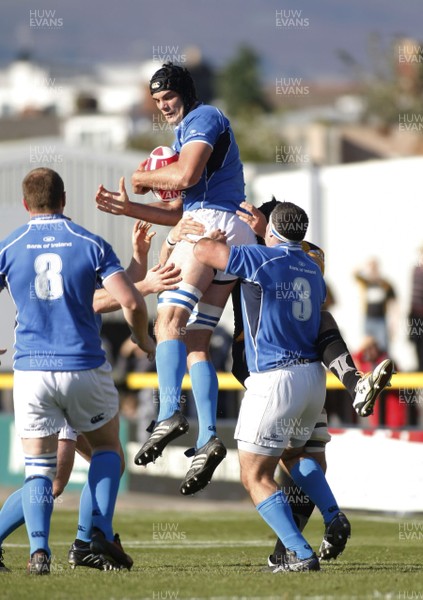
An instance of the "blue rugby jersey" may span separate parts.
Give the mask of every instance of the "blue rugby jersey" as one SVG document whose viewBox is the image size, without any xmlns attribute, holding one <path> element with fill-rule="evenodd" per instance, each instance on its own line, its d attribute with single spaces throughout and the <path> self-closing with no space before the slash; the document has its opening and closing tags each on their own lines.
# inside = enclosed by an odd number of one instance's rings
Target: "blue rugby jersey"
<svg viewBox="0 0 423 600">
<path fill-rule="evenodd" d="M 247 364 L 249 372 L 259 372 L 272 370 L 297 363 L 318 360 L 317 345 L 317 338 L 320 325 L 320 309 L 326 295 L 326 287 L 320 270 L 301 248 L 301 244 L 293 243 L 283 243 L 273 247 L 255 245 L 247 246 L 232 246 L 225 272 L 237 275 L 243 279 L 241 286 L 241 299 L 244 327 Z"/>
<path fill-rule="evenodd" d="M 242 165 L 238 148 L 229 121 L 220 110 L 212 106 L 200 104 L 185 117 L 175 130 L 175 141 L 173 147 L 179 154 L 183 146 L 189 143 L 207 143 L 213 150 L 199 182 L 195 185 L 184 190 L 183 201 L 183 210 L 192 210 L 200 208 L 209 208 L 232 212 L 238 211 L 240 203 L 245 200 L 245 185 Z"/>
<path fill-rule="evenodd" d="M 111 246 L 105 240 L 74 223 L 62 215 L 43 215 L 32 218 L 29 223 L 19 228 L 0 243 L 0 289 L 7 287 L 17 308 L 15 335 L 14 369 L 22 370 L 70 371 L 96 368 L 105 362 L 105 354 L 102 348 L 99 333 L 99 319 L 92 308 L 94 291 L 97 285 L 108 277 L 123 270 Z"/>
</svg>

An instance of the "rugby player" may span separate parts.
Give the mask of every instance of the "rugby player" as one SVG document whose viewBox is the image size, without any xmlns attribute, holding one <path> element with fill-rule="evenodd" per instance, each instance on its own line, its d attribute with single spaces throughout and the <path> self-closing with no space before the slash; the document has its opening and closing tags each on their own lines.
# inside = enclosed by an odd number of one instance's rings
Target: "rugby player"
<svg viewBox="0 0 423 600">
<path fill-rule="evenodd" d="M 167 268 L 157 265 L 147 272 L 147 257 L 155 232 L 150 232 L 151 225 L 138 220 L 134 225 L 132 233 L 133 256 L 126 272 L 138 290 L 145 296 L 151 293 L 157 293 L 166 289 L 173 289 L 180 280 L 179 271 L 170 264 Z M 102 554 L 94 554 L 90 548 L 92 529 L 92 502 L 90 488 L 87 482 L 81 493 L 77 535 L 68 553 L 68 559 L 72 567 L 82 566 L 105 570 L 115 569 L 117 564 L 109 562 Z M 57 469 L 53 484 L 53 496 L 56 500 L 63 492 L 69 480 L 74 462 L 75 450 L 89 463 L 91 459 L 92 449 L 85 436 L 77 432 L 67 424 L 58 432 Z M 9 495 L 4 503 L 0 512 L 0 571 L 9 571 L 4 562 L 2 544 L 11 533 L 25 522 L 22 504 L 22 488 Z M 98 287 L 94 295 L 93 307 L 96 313 L 110 312 L 121 308 L 120 304 L 103 288 Z M 124 451 L 120 445 L 121 475 L 125 467 Z M 119 535 L 115 533 L 114 542 L 120 545 Z M 3 349 L 0 354 L 7 352 Z"/>
<path fill-rule="evenodd" d="M 347 388 L 352 398 L 354 408 L 359 416 L 368 416 L 372 414 L 374 405 L 379 394 L 389 384 L 393 370 L 393 362 L 389 359 L 381 362 L 373 371 L 363 375 L 358 370 L 342 337 L 335 319 L 328 311 L 322 310 L 318 341 L 320 357 L 323 363 Z M 239 281 L 232 294 L 235 327 L 233 346 L 233 374 L 243 386 L 249 374 L 245 354 L 244 333 L 242 321 L 240 294 L 241 283 Z M 326 528 L 319 551 L 319 560 L 329 560 L 337 557 L 343 552 L 351 530 L 342 516 L 336 516 Z M 301 532 L 304 529 L 314 509 L 314 504 L 292 480 L 286 470 L 282 457 L 282 482 L 284 489 L 290 490 L 287 495 L 294 519 Z M 274 196 L 271 201 L 264 203 L 258 208 L 246 202 L 241 205 L 246 212 L 239 213 L 240 218 L 249 224 L 257 236 L 257 242 L 263 245 L 266 228 L 271 212 L 279 203 Z M 325 448 L 331 437 L 328 431 L 327 414 L 324 408 L 305 447 L 305 452 L 310 453 L 326 473 L 326 463 Z M 302 240 L 302 248 L 316 263 L 324 275 L 324 253 L 319 247 Z M 268 558 L 268 565 L 272 568 L 283 562 L 285 555 L 285 547 L 279 538 L 273 552 Z"/>
<path fill-rule="evenodd" d="M 267 254 L 248 247 L 229 249 L 210 240 L 197 243 L 195 249 L 196 256 L 210 266 L 221 268 L 226 264 L 226 271 L 239 274 L 245 278 L 243 282 L 243 311 L 244 323 L 247 328 L 247 360 L 250 376 L 246 383 L 247 390 L 242 406 L 235 436 L 238 440 L 243 483 L 254 501 L 263 517 L 276 530 L 283 531 L 284 527 L 277 517 L 282 518 L 282 512 L 276 506 L 280 500 L 266 495 L 275 483 L 272 478 L 277 461 L 262 456 L 279 454 L 277 449 L 289 445 L 282 453 L 283 466 L 287 467 L 296 485 L 317 503 L 324 517 L 326 528 L 320 551 L 321 559 L 335 558 L 343 549 L 350 532 L 349 522 L 335 504 L 328 509 L 328 503 L 336 501 L 325 486 L 323 472 L 318 463 L 325 464 L 321 446 L 326 442 L 321 436 L 327 428 L 324 423 L 314 422 L 310 430 L 303 413 L 301 431 L 291 431 L 292 427 L 280 427 L 280 421 L 285 422 L 291 411 L 294 415 L 297 399 L 298 409 L 301 402 L 301 394 L 294 384 L 296 379 L 305 378 L 305 372 L 295 371 L 303 363 L 308 364 L 308 359 L 299 358 L 298 348 L 316 328 L 316 315 L 313 310 L 320 312 L 320 306 L 313 292 L 313 272 L 302 260 L 298 261 L 299 244 L 292 244 L 290 240 L 303 240 L 303 233 L 294 227 L 292 232 L 289 225 L 298 222 L 294 217 L 302 215 L 304 230 L 308 222 L 303 210 L 284 202 L 272 211 L 272 220 L 266 230 L 266 241 L 269 246 L 282 245 L 278 254 Z M 280 563 L 276 570 L 314 570 L 319 568 L 316 555 L 306 555 L 300 544 L 294 552 L 287 542 L 292 543 L 287 532 L 289 528 L 285 521 L 285 543 L 280 542 L 278 560 L 268 564 Z M 278 281 L 292 284 L 293 296 L 279 297 L 275 292 L 275 285 Z M 279 379 L 277 356 L 280 360 L 283 369 L 293 369 L 292 373 L 283 374 L 280 380 L 292 378 L 291 383 L 282 384 L 279 395 L 274 382 Z M 390 363 L 380 368 L 379 378 L 387 385 L 393 368 Z M 362 378 L 367 383 L 366 396 L 372 395 L 373 404 L 377 394 L 368 377 Z M 312 384 L 310 390 L 310 407 L 315 403 Z M 279 417 L 274 422 L 268 415 L 273 409 Z M 300 449 L 302 437 L 309 446 Z M 322 337 L 322 326 L 314 332 Z M 305 322 L 310 322 L 305 330 L 300 327 Z M 276 267 L 279 263 L 282 270 L 279 276 Z M 313 455 L 314 461 L 306 451 L 319 453 Z M 251 213 L 252 206 L 243 206 Z M 319 351 L 316 338 L 315 351 Z M 273 515 L 267 519 L 267 511 Z"/>
<path fill-rule="evenodd" d="M 67 422 L 76 430 L 85 434 L 93 450 L 88 479 L 93 505 L 93 528 L 91 551 L 101 554 L 122 567 L 131 568 L 132 560 L 114 540 L 112 522 L 121 469 L 119 433 L 118 397 L 101 344 L 97 321 L 92 305 L 96 284 L 99 279 L 122 306 L 124 315 L 138 344 L 153 358 L 156 346 L 148 334 L 145 302 L 123 270 L 110 245 L 102 239 L 70 221 L 63 213 L 66 202 L 63 180 L 54 170 L 39 167 L 28 173 L 23 182 L 24 205 L 30 216 L 29 223 L 12 232 L 0 245 L 0 289 L 7 288 L 17 308 L 16 339 L 14 361 L 14 399 L 15 423 L 25 456 L 25 481 L 22 490 L 22 504 L 30 545 L 29 573 L 39 575 L 50 574 L 49 530 L 54 498 L 52 486 L 57 466 L 57 431 Z"/>
<path fill-rule="evenodd" d="M 193 217 L 204 225 L 206 234 L 217 229 L 225 230 L 228 244 L 248 244 L 256 242 L 253 232 L 236 214 L 245 198 L 243 168 L 230 123 L 223 113 L 215 107 L 202 104 L 198 101 L 194 83 L 188 70 L 167 62 L 150 79 L 150 92 L 158 108 L 168 123 L 176 127 L 174 146 L 179 155 L 178 161 L 155 171 L 146 171 L 144 162 L 132 176 L 133 191 L 137 194 L 143 194 L 152 189 L 169 190 L 182 190 L 181 198 L 172 202 L 145 204 L 130 202 L 121 179 L 119 192 L 110 192 L 101 185 L 97 194 L 97 203 L 99 210 L 144 219 L 153 223 L 174 226 L 182 215 Z M 226 449 L 216 434 L 216 412 L 218 392 L 217 376 L 209 356 L 209 344 L 211 336 L 236 281 L 236 277 L 212 269 L 198 262 L 193 255 L 193 244 L 185 240 L 175 244 L 168 237 L 168 246 L 173 247 L 172 260 L 181 269 L 182 281 L 177 290 L 161 293 L 158 302 L 158 316 L 156 325 L 157 349 L 156 362 L 159 382 L 160 406 L 158 418 L 150 437 L 134 458 L 137 465 L 146 465 L 159 457 L 167 444 L 188 430 L 188 422 L 180 411 L 181 384 L 188 365 L 198 417 L 199 430 L 191 466 L 180 488 L 181 494 L 192 494 L 205 487 L 209 482 L 215 469 L 226 455 Z"/>
</svg>

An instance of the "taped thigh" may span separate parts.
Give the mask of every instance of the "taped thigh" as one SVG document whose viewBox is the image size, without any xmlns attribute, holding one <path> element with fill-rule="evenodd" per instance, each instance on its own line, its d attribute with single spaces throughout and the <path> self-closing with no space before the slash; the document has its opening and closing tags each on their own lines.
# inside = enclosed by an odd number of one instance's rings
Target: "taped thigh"
<svg viewBox="0 0 423 600">
<path fill-rule="evenodd" d="M 324 408 L 316 423 L 314 429 L 310 438 L 306 443 L 305 448 L 305 452 L 311 453 L 324 452 L 326 444 L 331 440 L 331 436 L 328 430 L 327 414 Z"/>
<path fill-rule="evenodd" d="M 173 306 L 181 308 L 185 310 L 191 314 L 195 306 L 199 301 L 203 293 L 197 288 L 187 283 L 181 282 L 179 285 L 178 289 L 170 290 L 165 291 L 159 294 L 157 310 L 169 306 Z"/>
<path fill-rule="evenodd" d="M 52 453 L 47 453 L 35 456 L 25 454 L 25 478 L 36 477 L 38 476 L 45 477 L 53 481 L 56 475 L 57 465 L 57 452 Z"/>
<path fill-rule="evenodd" d="M 200 301 L 193 310 L 187 324 L 187 330 L 194 330 L 204 329 L 213 331 L 217 325 L 223 312 L 223 308 L 214 306 Z"/>
</svg>

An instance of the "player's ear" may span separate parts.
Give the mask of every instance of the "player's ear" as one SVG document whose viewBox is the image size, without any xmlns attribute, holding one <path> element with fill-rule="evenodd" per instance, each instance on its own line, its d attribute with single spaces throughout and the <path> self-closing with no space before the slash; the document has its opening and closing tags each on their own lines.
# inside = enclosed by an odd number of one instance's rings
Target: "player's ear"
<svg viewBox="0 0 423 600">
<path fill-rule="evenodd" d="M 24 207 L 27 212 L 29 212 L 29 208 L 25 199 L 24 197 L 22 200 L 22 202 Z"/>
<path fill-rule="evenodd" d="M 63 198 L 62 203 L 63 209 L 66 205 L 66 191 L 63 192 Z"/>
</svg>

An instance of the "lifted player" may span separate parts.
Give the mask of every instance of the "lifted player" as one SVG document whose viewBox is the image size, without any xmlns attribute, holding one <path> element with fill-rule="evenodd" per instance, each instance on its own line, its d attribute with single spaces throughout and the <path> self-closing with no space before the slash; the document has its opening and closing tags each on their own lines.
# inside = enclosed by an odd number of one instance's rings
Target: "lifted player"
<svg viewBox="0 0 423 600">
<path fill-rule="evenodd" d="M 197 99 L 194 83 L 187 69 L 168 63 L 155 73 L 150 82 L 150 92 L 160 111 L 168 123 L 176 126 L 174 148 L 179 154 L 179 160 L 156 171 L 144 171 L 144 164 L 132 175 L 134 193 L 142 194 L 153 188 L 164 190 L 183 190 L 182 198 L 173 202 L 146 205 L 130 202 L 121 181 L 119 192 L 112 193 L 100 187 L 97 197 L 98 209 L 115 214 L 121 214 L 165 225 L 174 225 L 180 220 L 182 204 L 184 215 L 191 215 L 205 226 L 205 233 L 218 229 L 225 230 L 229 244 L 255 243 L 255 238 L 251 230 L 236 214 L 245 198 L 243 168 L 229 120 L 215 107 L 201 104 Z M 209 344 L 211 336 L 236 281 L 236 277 L 218 272 L 198 262 L 194 257 L 192 243 L 181 241 L 175 245 L 171 260 L 181 268 L 183 281 L 176 290 L 159 295 L 156 335 L 158 343 L 156 359 L 160 396 L 160 409 L 157 422 L 148 441 L 142 447 L 135 458 L 136 464 L 147 465 L 158 457 L 169 442 L 187 431 L 188 423 L 179 410 L 182 379 L 186 371 L 187 361 L 199 420 L 199 431 L 192 465 L 180 488 L 182 494 L 193 494 L 207 485 L 215 469 L 226 454 L 225 445 L 216 437 L 217 377 L 209 356 Z"/>
</svg>

